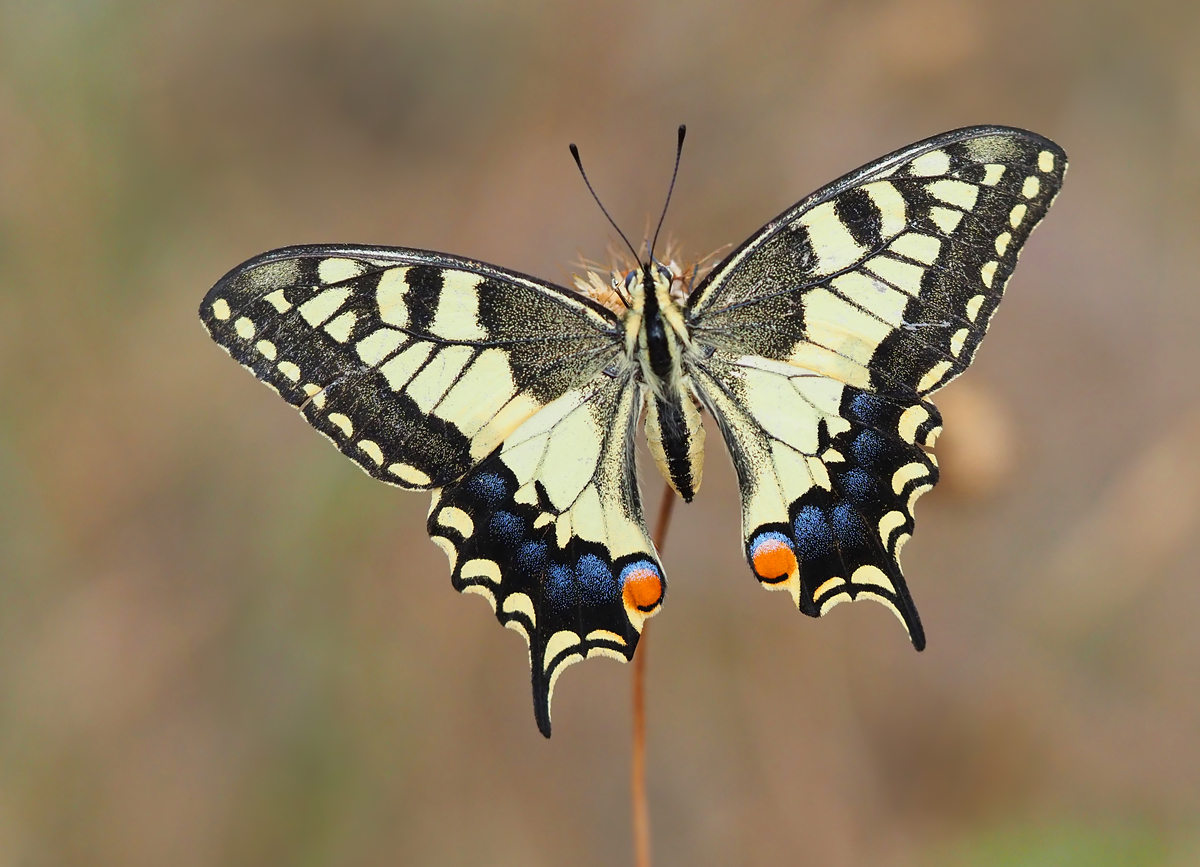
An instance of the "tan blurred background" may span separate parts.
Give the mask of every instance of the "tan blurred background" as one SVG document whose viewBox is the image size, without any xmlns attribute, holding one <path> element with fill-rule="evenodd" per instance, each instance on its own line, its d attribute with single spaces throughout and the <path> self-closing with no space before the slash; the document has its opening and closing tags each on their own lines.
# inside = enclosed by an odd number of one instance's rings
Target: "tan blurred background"
<svg viewBox="0 0 1200 867">
<path fill-rule="evenodd" d="M 679 509 L 665 553 L 672 593 L 649 641 L 649 787 L 658 865 L 1200 865 L 1200 424 L 1200 6 L 1191 0 L 954 0 L 626 2 L 0 0 L 0 865 L 603 865 L 628 863 L 628 668 L 605 661 L 575 667 L 558 683 L 553 741 L 534 728 L 524 646 L 477 601 L 452 592 L 444 558 L 423 533 L 427 499 L 373 483 L 207 340 L 194 313 L 205 290 L 230 267 L 267 248 L 322 240 L 398 244 L 459 252 L 561 282 L 579 253 L 602 259 L 611 233 L 581 184 L 565 146 L 575 140 L 609 209 L 635 237 L 662 203 L 678 122 L 691 130 L 667 230 L 695 257 L 742 238 L 810 190 L 891 149 L 952 127 L 985 122 L 1025 126 L 1060 141 L 1073 161 L 1062 197 L 1030 244 L 973 371 L 945 392 L 944 484 L 924 500 L 904 564 L 930 640 L 920 655 L 881 606 L 845 606 L 816 623 L 760 589 L 741 559 L 735 481 L 715 438 L 698 502 Z"/>
</svg>

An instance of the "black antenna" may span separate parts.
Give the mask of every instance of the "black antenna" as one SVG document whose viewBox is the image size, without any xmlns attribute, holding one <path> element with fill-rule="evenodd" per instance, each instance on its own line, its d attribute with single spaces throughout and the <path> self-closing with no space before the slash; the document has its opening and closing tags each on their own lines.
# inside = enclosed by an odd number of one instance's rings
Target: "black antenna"
<svg viewBox="0 0 1200 867">
<path fill-rule="evenodd" d="M 641 260 L 635 249 L 607 211 L 598 197 L 589 181 L 583 168 L 577 146 L 573 143 L 570 143 L 569 148 L 583 179 L 594 199 L 610 223 L 633 254 L 635 262 Z"/>
<path fill-rule="evenodd" d="M 673 173 L 663 210 L 650 246 L 649 255 L 652 261 L 654 258 L 654 251 L 659 233 L 665 217 L 671 198 L 680 162 L 682 149 L 686 133 L 686 126 L 682 123 L 678 129 L 677 151 Z"/>
</svg>

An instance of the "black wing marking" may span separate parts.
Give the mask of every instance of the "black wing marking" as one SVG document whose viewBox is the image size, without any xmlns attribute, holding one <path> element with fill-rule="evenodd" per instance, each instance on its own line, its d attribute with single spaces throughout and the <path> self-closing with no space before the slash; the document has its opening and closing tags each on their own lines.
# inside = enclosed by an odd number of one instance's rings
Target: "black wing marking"
<svg viewBox="0 0 1200 867">
<path fill-rule="evenodd" d="M 552 691 L 563 668 L 590 656 L 609 656 L 624 662 L 633 656 L 644 619 L 660 610 L 667 583 L 644 523 L 632 452 L 634 429 L 643 398 L 631 368 L 616 378 L 604 372 L 540 410 L 461 480 L 434 494 L 427 531 L 449 557 L 455 589 L 484 596 L 502 624 L 525 636 L 529 647 L 535 717 L 543 735 L 550 737 Z"/>
<path fill-rule="evenodd" d="M 205 297 L 199 313 L 213 339 L 291 404 L 359 466 L 377 479 L 409 489 L 442 486 L 458 478 L 492 451 L 528 417 L 608 364 L 622 346 L 615 315 L 574 292 L 474 261 L 425 251 L 367 246 L 308 246 L 280 249 L 249 260 L 222 278 Z"/>
</svg>

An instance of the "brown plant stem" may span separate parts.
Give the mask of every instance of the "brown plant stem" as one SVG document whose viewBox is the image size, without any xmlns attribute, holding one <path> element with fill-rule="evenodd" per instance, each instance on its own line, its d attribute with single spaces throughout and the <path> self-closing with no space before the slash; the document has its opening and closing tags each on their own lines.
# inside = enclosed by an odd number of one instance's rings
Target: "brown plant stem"
<svg viewBox="0 0 1200 867">
<path fill-rule="evenodd" d="M 647 631 L 649 620 L 643 626 L 633 663 L 632 700 L 633 717 L 632 723 L 631 796 L 635 862 L 636 867 L 651 867 L 650 825 L 645 783 L 645 708 L 644 693 Z M 656 525 L 652 538 L 656 549 L 661 555 L 676 498 L 674 490 L 667 484 L 664 488 Z"/>
</svg>

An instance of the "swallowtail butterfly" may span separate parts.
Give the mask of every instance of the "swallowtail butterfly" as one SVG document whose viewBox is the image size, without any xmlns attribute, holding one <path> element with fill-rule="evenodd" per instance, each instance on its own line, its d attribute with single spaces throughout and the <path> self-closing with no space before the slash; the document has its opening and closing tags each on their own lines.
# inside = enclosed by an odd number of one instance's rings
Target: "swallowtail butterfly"
<svg viewBox="0 0 1200 867">
<path fill-rule="evenodd" d="M 349 245 L 296 246 L 265 253 L 231 270 L 205 296 L 199 315 L 214 341 L 286 400 L 367 474 L 404 489 L 433 491 L 426 529 L 448 558 L 454 588 L 486 598 L 501 623 L 521 634 L 529 645 L 536 722 L 549 737 L 552 687 L 565 666 L 593 655 L 631 660 L 645 620 L 660 611 L 666 590 L 665 573 L 646 529 L 634 462 L 634 434 L 640 418 L 658 467 L 677 493 L 689 502 L 701 484 L 705 410 L 721 432 L 740 480 L 744 555 L 765 588 L 786 591 L 802 613 L 816 617 L 845 600 L 873 599 L 896 613 L 918 651 L 926 641 L 898 559 L 914 528 L 913 505 L 939 478 L 932 447 L 942 424 L 930 396 L 969 367 L 1023 246 L 1060 189 L 1067 157 L 1056 143 L 1023 130 L 982 125 L 945 133 L 891 153 L 813 193 L 753 234 L 691 289 L 682 268 L 653 256 L 608 280 L 590 273 L 578 292 L 478 261 L 423 250 Z"/>
</svg>

